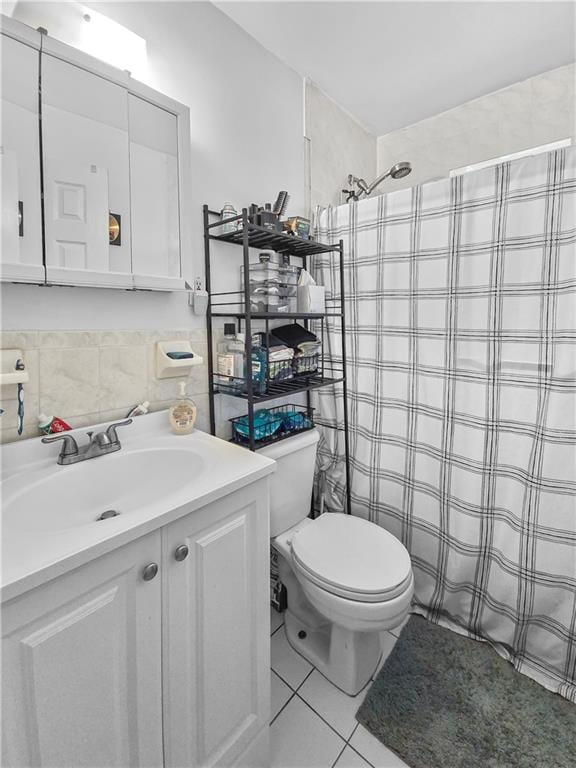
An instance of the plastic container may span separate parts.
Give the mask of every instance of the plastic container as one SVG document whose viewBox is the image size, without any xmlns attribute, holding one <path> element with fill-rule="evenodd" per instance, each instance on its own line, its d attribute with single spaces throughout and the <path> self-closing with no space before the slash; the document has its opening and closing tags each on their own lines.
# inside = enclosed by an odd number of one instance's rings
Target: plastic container
<svg viewBox="0 0 576 768">
<path fill-rule="evenodd" d="M 218 234 L 221 235 L 229 234 L 238 230 L 240 224 L 239 219 L 235 221 L 229 222 L 218 227 Z M 226 203 L 223 207 L 220 213 L 220 217 L 223 221 L 238 215 L 236 208 L 230 203 Z"/>
<path fill-rule="evenodd" d="M 254 416 L 254 437 L 256 442 L 266 444 L 314 428 L 313 409 L 309 409 L 305 406 L 293 404 L 286 404 L 277 407 L 255 411 Z M 233 441 L 243 444 L 248 444 L 250 435 L 248 415 L 230 419 L 233 432 Z"/>
<path fill-rule="evenodd" d="M 72 427 L 59 417 L 51 416 L 47 416 L 41 412 L 38 417 L 38 429 L 45 434 L 53 434 L 68 431 L 72 429 Z"/>
<path fill-rule="evenodd" d="M 272 254 L 268 252 L 261 252 L 258 262 L 249 264 L 248 281 L 250 293 L 250 312 L 277 312 L 280 303 L 279 296 L 279 269 L 277 264 L 271 261 Z M 244 265 L 241 265 L 241 286 L 244 287 L 245 283 Z"/>
</svg>

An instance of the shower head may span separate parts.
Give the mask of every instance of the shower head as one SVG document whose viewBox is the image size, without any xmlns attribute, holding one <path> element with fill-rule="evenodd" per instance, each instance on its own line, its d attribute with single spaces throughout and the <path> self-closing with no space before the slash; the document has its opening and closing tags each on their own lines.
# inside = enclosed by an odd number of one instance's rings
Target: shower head
<svg viewBox="0 0 576 768">
<path fill-rule="evenodd" d="M 405 177 L 412 172 L 412 168 L 410 162 L 401 162 L 396 164 L 389 170 L 388 174 L 394 179 L 401 179 Z"/>
<path fill-rule="evenodd" d="M 354 193 L 357 200 L 360 194 L 367 196 L 384 180 L 390 177 L 396 180 L 402 179 L 412 172 L 412 167 L 410 162 L 404 161 L 395 164 L 387 171 L 376 179 L 372 184 L 368 185 L 365 181 L 351 174 L 348 177 L 348 184 L 358 186 L 358 192 Z"/>
</svg>

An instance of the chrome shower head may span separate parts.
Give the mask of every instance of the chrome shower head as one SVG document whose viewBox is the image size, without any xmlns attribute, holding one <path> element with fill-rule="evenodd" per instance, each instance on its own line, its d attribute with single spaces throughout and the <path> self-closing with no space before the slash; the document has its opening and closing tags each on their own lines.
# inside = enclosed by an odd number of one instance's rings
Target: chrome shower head
<svg viewBox="0 0 576 768">
<path fill-rule="evenodd" d="M 368 185 L 365 180 L 357 177 L 352 174 L 348 175 L 348 184 L 352 186 L 356 185 L 359 189 L 354 192 L 354 199 L 358 199 L 361 194 L 368 196 L 381 182 L 390 177 L 396 180 L 404 178 L 411 173 L 412 169 L 410 162 L 404 161 L 394 165 L 387 171 L 377 178 L 372 184 Z"/>
<path fill-rule="evenodd" d="M 405 177 L 412 172 L 412 168 L 410 162 L 399 162 L 393 166 L 389 171 L 389 175 L 394 179 L 401 179 Z"/>
</svg>

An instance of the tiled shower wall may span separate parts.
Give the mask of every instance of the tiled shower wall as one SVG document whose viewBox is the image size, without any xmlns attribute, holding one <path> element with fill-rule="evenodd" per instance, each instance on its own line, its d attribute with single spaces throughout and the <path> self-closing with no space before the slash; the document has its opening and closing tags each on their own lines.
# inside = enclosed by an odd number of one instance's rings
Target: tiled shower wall
<svg viewBox="0 0 576 768">
<path fill-rule="evenodd" d="M 352 173 L 370 182 L 376 175 L 377 158 L 376 137 L 370 133 L 354 118 L 326 95 L 311 82 L 307 82 L 305 88 L 305 111 L 306 137 L 309 143 L 309 154 L 307 158 L 306 184 L 309 188 L 310 206 L 312 212 L 317 205 L 339 205 L 342 201 L 341 189 L 348 187 L 347 180 L 348 174 Z"/>
<path fill-rule="evenodd" d="M 452 109 L 378 138 L 378 174 L 382 172 L 398 161 L 412 161 L 413 172 L 403 180 L 385 180 L 374 194 L 401 189 L 449 175 L 450 170 L 478 163 L 524 150 L 569 138 L 576 140 L 576 64 L 571 64 L 541 74 L 463 104 Z"/>
<path fill-rule="evenodd" d="M 192 368 L 188 380 L 188 392 L 198 407 L 198 428 L 208 430 L 208 384 L 206 359 L 207 351 L 205 330 L 133 331 L 20 331 L 0 333 L 0 349 L 21 349 L 31 380 L 24 385 L 24 401 L 25 413 L 23 438 L 37 436 L 38 413 L 60 416 L 74 428 L 124 417 L 132 406 L 145 400 L 151 401 L 151 410 L 167 409 L 178 393 L 178 382 L 185 377 L 158 380 L 155 374 L 156 342 L 188 339 L 194 351 L 203 358 L 204 363 Z M 17 386 L 1 386 L 0 391 L 0 407 L 5 411 L 0 418 L 0 434 L 2 443 L 19 439 L 17 433 Z"/>
</svg>

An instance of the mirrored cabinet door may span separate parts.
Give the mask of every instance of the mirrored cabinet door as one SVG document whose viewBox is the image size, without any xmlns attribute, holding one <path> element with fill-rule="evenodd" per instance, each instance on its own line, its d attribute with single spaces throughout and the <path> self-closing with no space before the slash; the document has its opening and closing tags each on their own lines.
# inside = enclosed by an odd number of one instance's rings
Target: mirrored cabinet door
<svg viewBox="0 0 576 768">
<path fill-rule="evenodd" d="M 31 46 L 7 36 L 3 36 L 1 50 L 1 118 L 0 157 L 2 188 L 1 246 L 0 269 L 2 279 L 8 281 L 42 283 L 45 278 L 42 251 L 38 99 L 39 51 Z"/>
<path fill-rule="evenodd" d="M 129 94 L 130 182 L 132 224 L 132 262 L 135 287 L 163 289 L 171 289 L 185 287 L 181 277 L 178 159 L 178 118 L 173 114 L 133 94 Z"/>
<path fill-rule="evenodd" d="M 128 132 L 128 95 L 126 89 L 104 78 L 50 55 L 42 54 L 42 117 L 47 281 L 52 283 L 133 288 L 131 252 L 129 141 Z"/>
</svg>

